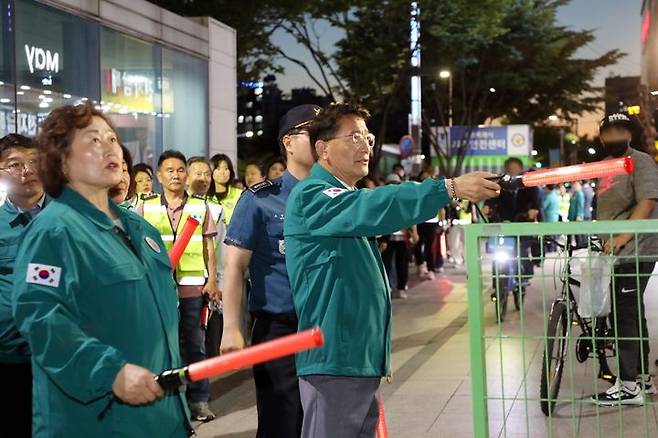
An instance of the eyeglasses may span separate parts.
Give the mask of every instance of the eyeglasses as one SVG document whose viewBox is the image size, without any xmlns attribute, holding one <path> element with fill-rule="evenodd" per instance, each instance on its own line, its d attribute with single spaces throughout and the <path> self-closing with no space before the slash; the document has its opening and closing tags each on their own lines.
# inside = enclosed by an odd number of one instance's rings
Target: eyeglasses
<svg viewBox="0 0 658 438">
<path fill-rule="evenodd" d="M 375 144 L 375 135 L 371 133 L 363 134 L 359 132 L 354 132 L 356 133 L 340 136 L 334 137 L 326 140 L 327 141 L 336 139 L 345 138 L 352 138 L 352 142 L 356 145 L 363 144 L 367 145 L 369 150 L 372 150 Z"/>
<path fill-rule="evenodd" d="M 11 174 L 16 175 L 21 175 L 24 171 L 29 169 L 34 170 L 38 167 L 38 159 L 31 159 L 25 162 L 19 161 L 15 161 L 11 162 L 8 166 L 0 169 L 6 171 Z"/>
</svg>

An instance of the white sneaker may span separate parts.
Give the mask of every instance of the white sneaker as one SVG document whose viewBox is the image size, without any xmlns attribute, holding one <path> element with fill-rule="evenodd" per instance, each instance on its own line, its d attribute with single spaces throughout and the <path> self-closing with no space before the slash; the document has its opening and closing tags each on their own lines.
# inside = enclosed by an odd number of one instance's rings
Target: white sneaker
<svg viewBox="0 0 658 438">
<path fill-rule="evenodd" d="M 622 382 L 618 380 L 608 390 L 602 393 L 592 395 L 591 400 L 596 404 L 600 406 L 614 406 L 623 405 L 642 406 L 644 403 L 644 395 L 640 386 L 635 382 Z"/>
<path fill-rule="evenodd" d="M 639 375 L 637 379 L 637 383 L 643 390 L 645 395 L 654 395 L 658 393 L 658 388 L 657 390 L 652 374 L 646 375 Z"/>
</svg>

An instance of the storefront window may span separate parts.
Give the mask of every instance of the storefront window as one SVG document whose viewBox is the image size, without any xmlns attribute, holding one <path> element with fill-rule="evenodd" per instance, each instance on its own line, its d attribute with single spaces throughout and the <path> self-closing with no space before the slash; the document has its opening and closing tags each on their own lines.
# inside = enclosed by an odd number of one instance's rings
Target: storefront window
<svg viewBox="0 0 658 438">
<path fill-rule="evenodd" d="M 36 135 L 38 125 L 52 109 L 59 106 L 88 100 L 97 104 L 100 98 L 98 77 L 99 27 L 96 23 L 82 19 L 30 0 L 15 0 L 16 15 L 15 28 L 16 89 L 17 101 L 17 112 L 16 116 L 17 132 L 32 136 Z"/>
<path fill-rule="evenodd" d="M 110 115 L 124 145 L 131 151 L 134 163 L 144 162 L 154 165 L 161 150 L 162 114 L 161 103 L 162 99 L 157 80 L 160 75 L 160 47 L 107 28 L 101 30 L 101 108 Z"/>
<path fill-rule="evenodd" d="M 13 47 L 14 23 L 14 15 L 13 6 L 11 2 L 7 0 L 0 0 L 0 4 L 2 27 L 0 34 L 0 137 L 16 131 L 15 107 L 14 68 L 14 51 Z"/>
<path fill-rule="evenodd" d="M 165 149 L 177 149 L 184 153 L 188 158 L 195 155 L 208 156 L 208 105 L 207 101 L 208 79 L 208 63 L 204 60 L 184 53 L 162 48 L 162 78 L 161 82 L 163 97 L 163 144 Z"/>
</svg>

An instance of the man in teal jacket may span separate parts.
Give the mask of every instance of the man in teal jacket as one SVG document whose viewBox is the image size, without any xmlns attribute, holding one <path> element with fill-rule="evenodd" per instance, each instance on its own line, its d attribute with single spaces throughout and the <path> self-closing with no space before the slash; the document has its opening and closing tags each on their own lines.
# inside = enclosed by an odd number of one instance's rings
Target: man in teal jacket
<svg viewBox="0 0 658 438">
<path fill-rule="evenodd" d="M 14 266 L 18 249 L 18 244 L 27 224 L 45 207 L 48 201 L 36 171 L 38 153 L 36 146 L 30 138 L 17 134 L 10 134 L 0 139 L 0 203 L 0 374 L 11 377 L 6 379 L 4 389 L 6 394 L 11 395 L 11 403 L 7 403 L 5 408 L 0 411 L 0 424 L 11 424 L 15 437 L 31 437 L 32 405 L 32 377 L 28 344 L 18 331 L 11 312 L 11 300 Z"/>
<path fill-rule="evenodd" d="M 324 347 L 297 355 L 296 362 L 304 413 L 302 436 L 310 438 L 336 437 L 347 438 L 374 436 L 378 413 L 375 395 L 382 376 L 390 376 L 391 301 L 388 281 L 375 239 L 377 235 L 387 234 L 426 221 L 453 198 L 463 197 L 475 202 L 497 196 L 498 185 L 483 178 L 494 175 L 486 173 L 476 173 L 449 180 L 428 179 L 421 183 L 408 183 L 369 190 L 355 190 L 354 185 L 368 173 L 369 156 L 375 140 L 365 127 L 369 114 L 364 108 L 350 104 L 333 104 L 316 118 L 310 128 L 312 151 L 317 159 L 310 176 L 295 187 L 289 197 L 284 224 L 286 259 L 300 331 L 319 324 L 327 341 Z"/>
</svg>

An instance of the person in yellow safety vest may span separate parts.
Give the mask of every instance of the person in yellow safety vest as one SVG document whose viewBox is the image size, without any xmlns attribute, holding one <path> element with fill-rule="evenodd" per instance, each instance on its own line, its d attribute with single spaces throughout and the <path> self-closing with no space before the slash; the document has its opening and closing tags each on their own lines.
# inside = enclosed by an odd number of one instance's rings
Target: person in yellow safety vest
<svg viewBox="0 0 658 438">
<path fill-rule="evenodd" d="M 178 235 L 190 215 L 201 219 L 201 226 L 196 229 L 175 271 L 175 279 L 178 286 L 180 321 L 180 333 L 183 343 L 183 359 L 187 364 L 206 359 L 205 340 L 205 332 L 201 326 L 201 315 L 205 300 L 204 296 L 211 300 L 220 301 L 221 294 L 217 287 L 214 238 L 217 233 L 214 220 L 204 197 L 195 195 L 189 196 L 184 189 L 187 177 L 186 160 L 183 154 L 178 151 L 167 150 L 159 157 L 158 164 L 157 177 L 163 188 L 164 193 L 144 197 L 143 202 L 134 211 L 141 215 L 159 231 L 167 251 L 171 249 Z M 210 421 L 216 417 L 208 407 L 209 391 L 208 379 L 188 385 L 187 396 L 192 418 L 197 421 Z"/>
<path fill-rule="evenodd" d="M 229 225 L 232 215 L 238 200 L 242 194 L 243 190 L 234 186 L 233 183 L 236 177 L 235 171 L 231 160 L 226 154 L 216 154 L 211 159 L 213 171 L 212 178 L 213 182 L 210 187 L 209 192 L 209 198 L 215 200 L 220 203 L 224 210 L 225 216 L 225 225 Z"/>
<path fill-rule="evenodd" d="M 207 198 L 207 194 L 212 180 L 211 162 L 205 157 L 198 156 L 187 159 L 187 170 L 188 174 L 187 185 L 187 190 L 190 195 L 195 195 L 204 197 L 216 226 L 217 234 L 215 238 L 215 257 L 217 269 L 217 285 L 221 295 L 223 288 L 223 257 L 225 244 L 223 242 L 226 232 L 226 226 L 224 222 L 224 212 L 222 207 L 215 199 Z M 211 310 L 206 326 L 205 339 L 206 353 L 207 357 L 214 357 L 218 355 L 223 331 L 223 305 L 221 300 L 217 301 L 211 301 L 207 304 Z"/>
</svg>

